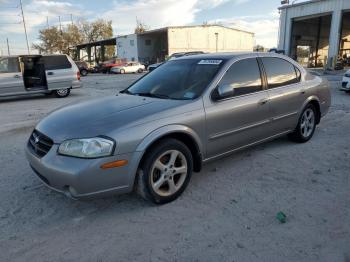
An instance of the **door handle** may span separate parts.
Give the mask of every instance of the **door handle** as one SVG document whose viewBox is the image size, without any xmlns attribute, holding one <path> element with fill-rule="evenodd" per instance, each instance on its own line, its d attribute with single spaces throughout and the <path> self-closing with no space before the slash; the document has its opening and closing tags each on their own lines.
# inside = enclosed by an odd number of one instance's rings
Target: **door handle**
<svg viewBox="0 0 350 262">
<path fill-rule="evenodd" d="M 20 78 L 20 75 L 14 75 L 14 78 Z"/>
<path fill-rule="evenodd" d="M 263 99 L 259 100 L 258 104 L 259 103 L 260 105 L 264 105 L 270 100 L 266 98 Z"/>
<path fill-rule="evenodd" d="M 306 92 L 307 91 L 303 89 L 300 91 L 301 94 L 305 94 Z"/>
<path fill-rule="evenodd" d="M 50 75 L 54 75 L 54 72 L 49 72 L 46 74 Z"/>
</svg>

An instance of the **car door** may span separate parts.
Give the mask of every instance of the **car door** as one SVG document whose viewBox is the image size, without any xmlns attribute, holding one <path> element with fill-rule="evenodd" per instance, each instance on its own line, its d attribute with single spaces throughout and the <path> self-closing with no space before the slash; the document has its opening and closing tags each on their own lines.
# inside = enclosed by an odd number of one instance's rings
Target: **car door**
<svg viewBox="0 0 350 262">
<path fill-rule="evenodd" d="M 269 136 L 268 126 L 270 121 L 269 116 L 268 94 L 264 89 L 258 62 L 256 58 L 246 58 L 233 63 L 219 82 L 218 86 L 213 90 L 210 101 L 205 101 L 207 145 L 207 157 L 210 158 L 234 150 L 261 140 Z M 221 97 L 216 95 L 221 85 L 231 85 L 233 88 L 233 92 L 229 97 Z"/>
<path fill-rule="evenodd" d="M 301 86 L 301 74 L 298 68 L 288 61 L 282 58 L 276 57 L 260 57 L 266 75 L 268 88 L 269 102 L 272 122 L 271 124 L 272 132 L 277 133 L 285 132 L 294 129 L 296 126 L 301 108 L 306 98 L 305 90 Z"/>
<path fill-rule="evenodd" d="M 127 71 L 128 73 L 132 73 L 136 72 L 136 67 L 134 63 L 129 63 L 127 66 Z"/>
<path fill-rule="evenodd" d="M 23 77 L 20 69 L 18 57 L 0 57 L 0 95 L 8 95 L 21 93 L 25 92 L 24 82 L 23 81 Z"/>
<path fill-rule="evenodd" d="M 72 85 L 72 81 L 76 79 L 76 74 L 72 69 L 72 65 L 68 59 L 65 55 L 51 55 L 47 56 L 43 56 L 45 67 L 47 82 L 49 90 L 53 90 L 65 88 L 70 88 Z"/>
</svg>

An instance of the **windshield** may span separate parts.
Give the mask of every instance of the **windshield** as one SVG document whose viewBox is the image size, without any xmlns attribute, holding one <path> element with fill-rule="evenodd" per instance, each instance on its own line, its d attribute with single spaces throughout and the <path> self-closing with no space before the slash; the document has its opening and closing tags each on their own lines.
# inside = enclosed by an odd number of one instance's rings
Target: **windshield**
<svg viewBox="0 0 350 262">
<path fill-rule="evenodd" d="M 200 96 L 212 80 L 224 63 L 224 60 L 202 59 L 186 59 L 182 60 L 176 60 L 170 61 L 157 68 L 124 91 L 124 93 L 138 95 L 151 96 L 160 98 L 177 99 L 194 99 Z"/>
</svg>

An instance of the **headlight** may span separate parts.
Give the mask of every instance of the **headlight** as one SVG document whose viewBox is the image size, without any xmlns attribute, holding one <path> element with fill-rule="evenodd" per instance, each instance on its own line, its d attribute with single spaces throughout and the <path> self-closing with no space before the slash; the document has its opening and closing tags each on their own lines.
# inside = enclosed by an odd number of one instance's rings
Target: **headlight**
<svg viewBox="0 0 350 262">
<path fill-rule="evenodd" d="M 77 139 L 69 140 L 65 141 L 59 146 L 58 153 L 64 155 L 85 158 L 95 158 L 107 156 L 111 156 L 114 146 L 114 141 L 104 138 L 97 137 L 95 138 L 81 139 Z"/>
<path fill-rule="evenodd" d="M 350 78 L 350 73 L 345 73 L 345 77 L 346 77 Z"/>
</svg>

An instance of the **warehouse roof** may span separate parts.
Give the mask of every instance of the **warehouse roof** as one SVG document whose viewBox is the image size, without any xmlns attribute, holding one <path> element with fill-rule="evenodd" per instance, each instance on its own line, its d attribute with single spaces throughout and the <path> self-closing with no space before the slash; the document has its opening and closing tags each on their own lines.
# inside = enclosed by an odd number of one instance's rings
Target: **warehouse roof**
<svg viewBox="0 0 350 262">
<path fill-rule="evenodd" d="M 251 34 L 254 35 L 254 34 L 255 33 L 244 30 L 230 27 L 222 25 L 216 24 L 203 24 L 205 25 L 200 25 L 182 26 L 170 26 L 157 29 L 149 30 L 138 34 L 140 35 L 152 33 L 165 32 L 170 29 L 184 28 L 188 28 L 203 27 L 203 28 L 208 27 L 219 27 L 231 30 L 238 31 Z"/>
<path fill-rule="evenodd" d="M 291 8 L 303 5 L 313 4 L 315 3 L 325 1 L 323 0 L 310 0 L 308 1 L 300 2 L 296 3 L 292 3 L 296 1 L 294 1 L 290 4 L 284 5 L 278 8 L 279 9 L 281 9 L 279 10 L 284 9 Z"/>
</svg>

